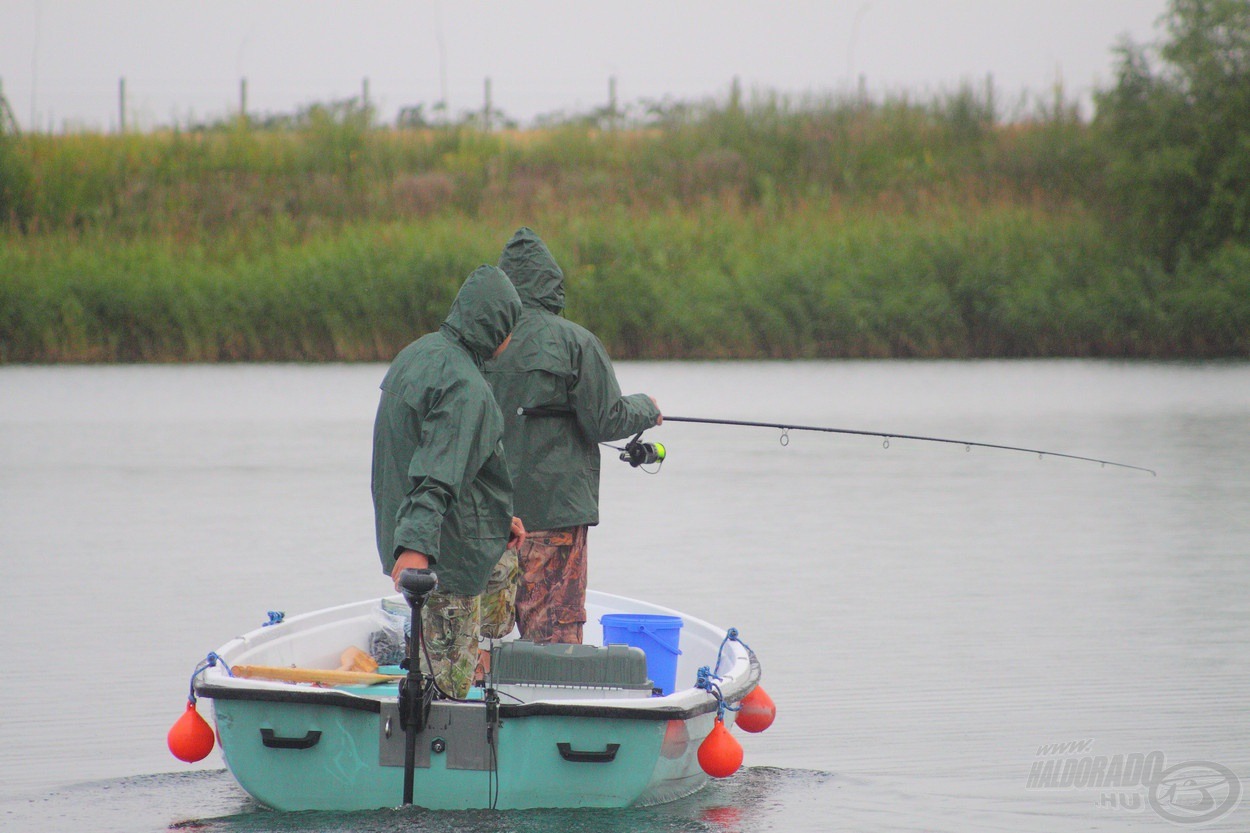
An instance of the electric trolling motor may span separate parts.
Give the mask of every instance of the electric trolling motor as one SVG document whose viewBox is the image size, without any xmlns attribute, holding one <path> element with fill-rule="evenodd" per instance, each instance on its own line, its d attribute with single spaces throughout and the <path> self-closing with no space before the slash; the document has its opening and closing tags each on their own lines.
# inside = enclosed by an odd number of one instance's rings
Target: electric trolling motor
<svg viewBox="0 0 1250 833">
<path fill-rule="evenodd" d="M 416 739 L 426 723 L 435 692 L 433 677 L 421 674 L 419 656 L 422 639 L 421 611 L 428 595 L 436 589 L 438 582 L 436 574 L 428 569 L 405 569 L 400 574 L 398 581 L 399 588 L 411 610 L 411 623 L 406 658 L 402 664 L 408 675 L 398 682 L 398 707 L 401 726 L 405 732 L 405 760 L 403 786 L 403 803 L 408 806 L 413 800 Z"/>
</svg>

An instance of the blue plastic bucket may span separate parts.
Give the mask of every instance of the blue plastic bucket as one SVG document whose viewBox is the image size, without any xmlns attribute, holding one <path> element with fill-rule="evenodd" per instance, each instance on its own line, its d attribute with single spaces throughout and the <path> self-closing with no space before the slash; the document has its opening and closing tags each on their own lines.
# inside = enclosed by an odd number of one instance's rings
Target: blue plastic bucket
<svg viewBox="0 0 1250 833">
<path fill-rule="evenodd" d="M 604 634 L 603 645 L 624 644 L 642 649 L 646 656 L 647 672 L 655 688 L 665 695 L 671 693 L 675 686 L 677 658 L 681 653 L 679 646 L 683 620 L 677 616 L 645 614 L 606 614 L 600 618 Z"/>
</svg>

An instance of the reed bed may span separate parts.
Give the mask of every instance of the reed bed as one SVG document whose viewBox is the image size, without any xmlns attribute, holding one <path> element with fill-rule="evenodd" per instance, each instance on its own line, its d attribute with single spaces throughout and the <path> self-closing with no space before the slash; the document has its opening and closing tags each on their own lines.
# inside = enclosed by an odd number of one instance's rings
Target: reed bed
<svg viewBox="0 0 1250 833">
<path fill-rule="evenodd" d="M 377 129 L 361 113 L 323 114 L 289 130 L 259 130 L 243 121 L 212 130 L 128 135 L 0 136 L 0 362 L 386 360 L 413 338 L 438 326 L 461 279 L 479 263 L 492 262 L 515 227 L 530 224 L 545 237 L 568 274 L 569 317 L 590 327 L 621 358 L 731 358 L 1055 356 L 1250 356 L 1250 251 L 1231 245 L 1212 258 L 1165 271 L 1122 234 L 1103 199 L 1104 156 L 1093 131 L 1061 107 L 1009 125 L 998 124 L 990 105 L 967 92 L 925 104 L 762 99 L 724 106 L 672 107 L 627 130 L 573 123 L 537 130 L 484 132 L 467 125 L 434 129 Z"/>
<path fill-rule="evenodd" d="M 542 232 L 568 274 L 569 317 L 588 326 L 621 358 L 805 358 L 826 357 L 1221 356 L 1250 354 L 1250 253 L 1238 249 L 1178 280 L 1145 263 L 1128 263 L 1093 218 L 995 206 L 934 211 L 902 220 L 895 211 L 872 214 L 829 209 L 785 216 L 712 208 L 635 216 L 626 212 L 524 219 Z M 223 361 L 386 360 L 411 339 L 438 327 L 462 278 L 481 262 L 493 262 L 517 220 L 450 217 L 417 222 L 348 225 L 318 238 L 238 256 L 207 245 L 186 246 L 167 240 L 107 240 L 45 236 L 0 250 L 0 360 L 9 362 L 76 361 Z"/>
</svg>

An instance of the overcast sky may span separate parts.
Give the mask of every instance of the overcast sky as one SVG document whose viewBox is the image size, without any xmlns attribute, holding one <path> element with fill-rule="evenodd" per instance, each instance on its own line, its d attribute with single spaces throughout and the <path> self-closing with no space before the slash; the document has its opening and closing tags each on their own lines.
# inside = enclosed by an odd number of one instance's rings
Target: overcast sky
<svg viewBox="0 0 1250 833">
<path fill-rule="evenodd" d="M 146 126 L 218 117 L 239 107 L 240 79 L 247 78 L 247 105 L 251 113 L 291 112 L 301 105 L 360 95 L 365 82 L 382 118 L 390 121 L 400 107 L 447 100 L 452 114 L 482 107 L 485 78 L 491 78 L 493 106 L 522 121 L 553 112 L 582 112 L 606 103 L 612 76 L 621 104 L 669 97 L 687 100 L 726 96 L 735 76 L 744 88 L 796 94 L 852 92 L 862 76 L 871 95 L 908 92 L 924 96 L 992 78 L 1002 101 L 1047 95 L 1060 78 L 1070 97 L 1087 100 L 1091 89 L 1113 83 L 1113 47 L 1125 36 L 1139 43 L 1155 41 L 1166 0 L 636 0 L 526 0 L 76 0 L 0 0 L 0 86 L 22 127 L 112 129 L 117 126 L 119 78 L 126 79 L 128 121 Z"/>
</svg>

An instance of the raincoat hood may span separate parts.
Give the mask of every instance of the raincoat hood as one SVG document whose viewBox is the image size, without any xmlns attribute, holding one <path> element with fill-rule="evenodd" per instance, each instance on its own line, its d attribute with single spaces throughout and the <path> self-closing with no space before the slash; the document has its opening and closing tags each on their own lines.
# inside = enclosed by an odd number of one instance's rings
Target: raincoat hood
<svg viewBox="0 0 1250 833">
<path fill-rule="evenodd" d="M 490 358 L 494 352 L 513 331 L 521 314 L 521 302 L 516 290 L 506 274 L 501 269 L 483 264 L 469 275 L 459 291 L 441 328 L 470 350 L 479 365 Z"/>
<path fill-rule="evenodd" d="M 656 424 L 661 412 L 646 394 L 623 395 L 607 352 L 595 334 L 561 315 L 565 301 L 563 272 L 533 229 L 520 228 L 504 248 L 499 264 L 516 287 L 524 308 L 508 349 L 481 369 L 502 412 L 507 465 L 511 479 L 514 512 L 530 530 L 550 530 L 597 523 L 601 453 L 598 444 L 631 436 Z M 526 418 L 517 409 L 528 407 L 546 408 L 561 415 L 555 419 Z"/>
<path fill-rule="evenodd" d="M 551 253 L 539 236 L 529 227 L 521 227 L 503 249 L 498 266 L 505 272 L 516 288 L 523 304 L 527 307 L 539 306 L 553 313 L 559 314 L 565 306 L 564 275 Z"/>
</svg>

